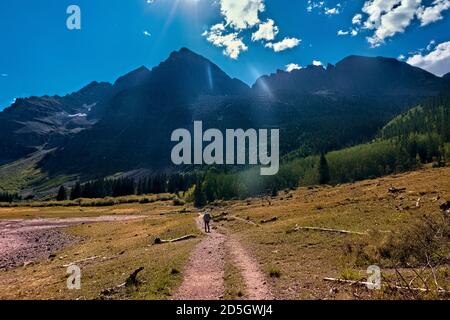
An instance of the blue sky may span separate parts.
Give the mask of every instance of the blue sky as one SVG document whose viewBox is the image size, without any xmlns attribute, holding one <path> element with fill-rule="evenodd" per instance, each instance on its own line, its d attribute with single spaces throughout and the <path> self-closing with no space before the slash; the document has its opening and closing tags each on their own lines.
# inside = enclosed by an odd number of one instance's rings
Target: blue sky
<svg viewBox="0 0 450 320">
<path fill-rule="evenodd" d="M 0 109 L 10 105 L 14 98 L 48 94 L 63 94 L 77 90 L 93 80 L 113 82 L 116 78 L 142 65 L 150 68 L 167 58 L 171 51 L 186 47 L 212 60 L 231 76 L 252 84 L 258 76 L 283 69 L 291 63 L 291 68 L 303 67 L 314 62 L 335 63 L 349 54 L 397 57 L 440 75 L 450 71 L 450 0 L 332 0 L 326 1 L 286 0 L 51 0 L 1 0 L 0 5 Z M 81 30 L 69 30 L 66 25 L 68 16 L 66 12 L 68 5 L 78 5 L 81 11 Z"/>
</svg>

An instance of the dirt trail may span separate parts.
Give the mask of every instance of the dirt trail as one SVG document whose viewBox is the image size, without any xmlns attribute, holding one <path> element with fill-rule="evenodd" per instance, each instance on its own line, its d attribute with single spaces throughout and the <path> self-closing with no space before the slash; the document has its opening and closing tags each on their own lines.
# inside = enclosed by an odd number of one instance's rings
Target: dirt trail
<svg viewBox="0 0 450 320">
<path fill-rule="evenodd" d="M 100 217 L 88 217 L 45 219 L 22 219 L 0 220 L 0 270 L 14 268 L 40 259 L 47 258 L 53 253 L 77 241 L 76 237 L 57 230 L 55 229 L 86 223 L 104 222 L 125 221 L 144 218 L 146 216 L 102 216 Z"/>
<path fill-rule="evenodd" d="M 230 252 L 234 262 L 241 271 L 246 288 L 244 298 L 252 300 L 266 300 L 273 299 L 269 286 L 266 282 L 263 273 L 260 271 L 258 263 L 251 257 L 247 253 L 238 240 L 231 236 L 228 236 L 217 231 L 217 229 L 211 229 L 212 231 L 196 246 L 191 254 L 190 259 L 186 267 L 183 282 L 176 292 L 173 297 L 174 300 L 215 300 L 222 299 L 224 295 L 224 264 L 226 251 Z M 200 216 L 196 219 L 199 230 L 203 230 L 203 226 L 202 217 Z"/>
<path fill-rule="evenodd" d="M 263 274 L 260 270 L 259 265 L 253 257 L 249 256 L 238 240 L 230 236 L 228 243 L 227 243 L 234 262 L 241 271 L 244 281 L 246 289 L 245 292 L 245 298 L 249 300 L 269 300 L 273 299 L 273 296 Z"/>
<path fill-rule="evenodd" d="M 215 300 L 222 299 L 224 294 L 224 262 L 225 254 L 224 243 L 227 237 L 212 229 L 210 233 L 196 246 L 191 254 L 190 259 L 185 269 L 184 279 L 182 284 L 173 296 L 173 300 Z M 197 224 L 200 230 L 203 230 L 202 221 L 202 216 L 197 217 Z"/>
</svg>

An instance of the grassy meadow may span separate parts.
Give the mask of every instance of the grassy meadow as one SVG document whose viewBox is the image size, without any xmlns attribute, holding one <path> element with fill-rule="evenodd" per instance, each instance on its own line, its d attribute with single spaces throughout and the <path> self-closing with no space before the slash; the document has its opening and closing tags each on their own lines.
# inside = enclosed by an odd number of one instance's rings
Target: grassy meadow
<svg viewBox="0 0 450 320">
<path fill-rule="evenodd" d="M 436 289 L 450 290 L 449 245 L 448 238 L 438 239 L 429 263 L 434 267 L 429 269 L 420 258 L 421 250 L 414 232 L 428 232 L 423 227 L 424 216 L 436 220 L 448 233 L 449 219 L 438 206 L 450 198 L 450 167 L 424 169 L 413 172 L 333 186 L 304 187 L 281 191 L 277 195 L 240 200 L 218 201 L 208 207 L 215 218 L 214 226 L 218 231 L 237 238 L 259 264 L 277 299 L 401 299 L 446 298 Z M 143 196 L 105 206 L 61 205 L 57 206 L 31 205 L 0 208 L 0 222 L 12 219 L 93 217 L 116 215 L 138 215 L 144 218 L 137 220 L 85 224 L 64 228 L 63 231 L 77 237 L 77 242 L 49 257 L 14 269 L 0 271 L 0 299 L 169 299 L 183 279 L 183 270 L 195 245 L 204 237 L 194 222 L 198 211 L 189 205 L 179 206 L 169 194 L 148 202 L 139 201 Z M 225 299 L 240 299 L 245 294 L 240 271 L 226 254 L 224 271 Z M 365 282 L 367 266 L 375 264 L 382 268 L 382 290 L 369 290 L 363 286 L 325 281 L 326 277 Z M 82 290 L 66 289 L 67 265 L 76 261 L 82 268 Z M 141 267 L 145 267 L 138 275 L 139 285 L 108 294 L 108 290 L 122 284 L 132 272 Z M 194 233 L 195 238 L 178 242 L 154 245 L 155 238 L 172 239 Z M 404 289 L 393 290 L 392 286 L 426 287 L 431 291 L 415 293 Z M 301 229 L 301 227 L 314 227 L 350 231 L 347 233 Z"/>
</svg>

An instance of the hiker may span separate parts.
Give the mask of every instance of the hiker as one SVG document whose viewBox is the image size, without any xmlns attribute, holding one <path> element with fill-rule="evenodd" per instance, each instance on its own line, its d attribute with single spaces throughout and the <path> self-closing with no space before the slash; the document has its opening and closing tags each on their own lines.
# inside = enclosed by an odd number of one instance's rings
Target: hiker
<svg viewBox="0 0 450 320">
<path fill-rule="evenodd" d="M 206 233 L 210 233 L 211 232 L 210 229 L 210 222 L 212 218 L 211 217 L 210 213 L 207 211 L 206 211 L 203 216 L 203 218 L 205 226 L 205 231 Z"/>
</svg>

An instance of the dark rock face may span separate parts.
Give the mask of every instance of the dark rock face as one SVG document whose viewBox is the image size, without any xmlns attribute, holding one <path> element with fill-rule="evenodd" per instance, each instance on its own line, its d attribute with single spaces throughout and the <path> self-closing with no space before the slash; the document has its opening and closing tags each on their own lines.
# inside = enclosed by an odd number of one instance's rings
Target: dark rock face
<svg viewBox="0 0 450 320">
<path fill-rule="evenodd" d="M 336 64 L 336 66 L 328 65 L 326 69 L 321 66 L 309 66 L 303 69 L 293 71 L 289 73 L 282 71 L 258 79 L 252 90 L 263 94 L 268 86 L 274 94 L 300 94 L 313 93 L 325 90 L 340 95 L 378 95 L 403 96 L 425 96 L 437 94 L 442 87 L 442 79 L 426 71 L 395 59 L 379 57 L 374 58 L 358 56 L 349 56 Z"/>
<path fill-rule="evenodd" d="M 93 82 L 88 85 L 79 91 L 65 96 L 53 96 L 33 97 L 22 99 L 18 99 L 9 107 L 0 113 L 0 164 L 16 160 L 41 147 L 45 146 L 49 147 L 58 145 L 64 138 L 78 133 L 83 130 L 92 126 L 98 120 L 94 118 L 88 119 L 88 116 L 95 107 L 97 103 L 106 97 L 112 85 L 106 83 L 101 83 Z"/>
<path fill-rule="evenodd" d="M 191 126 L 195 116 L 199 120 L 209 117 L 220 106 L 230 101 L 250 95 L 250 88 L 239 80 L 230 78 L 217 66 L 206 59 L 184 48 L 171 54 L 168 59 L 150 71 L 140 72 L 146 74 L 133 87 L 119 91 L 103 107 L 103 118 L 91 129 L 81 133 L 64 145 L 64 149 L 57 152 L 44 163 L 46 169 L 59 171 L 68 168 L 73 171 L 88 174 L 101 174 L 107 172 L 113 172 L 118 168 L 125 170 L 141 167 L 161 168 L 167 166 L 170 160 L 169 145 L 171 132 L 177 128 Z M 75 164 L 69 162 L 74 157 L 80 161 Z M 114 86 L 125 81 L 120 78 Z"/>
</svg>

